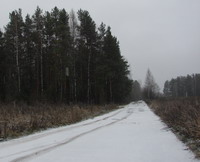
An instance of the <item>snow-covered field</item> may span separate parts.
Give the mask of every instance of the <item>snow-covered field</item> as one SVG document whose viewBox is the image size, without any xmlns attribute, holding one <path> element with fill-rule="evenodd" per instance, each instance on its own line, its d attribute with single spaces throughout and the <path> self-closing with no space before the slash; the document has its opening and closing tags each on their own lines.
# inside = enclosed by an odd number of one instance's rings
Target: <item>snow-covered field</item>
<svg viewBox="0 0 200 162">
<path fill-rule="evenodd" d="M 198 161 L 182 142 L 180 142 L 172 132 L 168 129 L 166 125 L 162 123 L 158 117 L 154 115 L 154 114 L 143 101 L 136 103 L 131 103 L 123 108 L 95 118 L 72 125 L 53 129 L 25 137 L 1 143 L 0 144 L 0 162 L 10 162 L 8 161 L 17 162 L 27 161 L 34 162 L 110 162 L 196 162 Z"/>
</svg>

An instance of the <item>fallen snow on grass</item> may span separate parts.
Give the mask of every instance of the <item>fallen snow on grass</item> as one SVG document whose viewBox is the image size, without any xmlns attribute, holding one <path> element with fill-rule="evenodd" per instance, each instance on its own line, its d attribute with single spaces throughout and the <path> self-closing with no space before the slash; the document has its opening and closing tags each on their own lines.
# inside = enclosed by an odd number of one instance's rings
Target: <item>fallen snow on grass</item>
<svg viewBox="0 0 200 162">
<path fill-rule="evenodd" d="M 95 118 L 72 125 L 46 131 L 25 137 L 6 142 L 0 143 L 0 162 L 8 162 L 10 161 L 15 162 L 27 161 L 38 162 L 83 162 L 81 161 L 88 162 L 142 162 L 196 162 L 198 161 L 182 142 L 180 142 L 172 132 L 160 120 L 149 108 L 143 101 L 135 103 L 131 103 L 123 108 Z"/>
</svg>

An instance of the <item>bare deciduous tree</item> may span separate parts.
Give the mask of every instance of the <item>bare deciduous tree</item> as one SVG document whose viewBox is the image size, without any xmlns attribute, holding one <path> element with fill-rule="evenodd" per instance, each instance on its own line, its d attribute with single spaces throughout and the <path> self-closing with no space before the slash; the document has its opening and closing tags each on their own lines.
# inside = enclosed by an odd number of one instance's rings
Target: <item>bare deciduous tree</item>
<svg viewBox="0 0 200 162">
<path fill-rule="evenodd" d="M 144 89 L 143 91 L 144 97 L 148 99 L 152 99 L 156 97 L 157 95 L 158 97 L 159 91 L 159 87 L 155 81 L 153 76 L 149 68 L 147 71 L 147 72 L 146 76 Z"/>
</svg>

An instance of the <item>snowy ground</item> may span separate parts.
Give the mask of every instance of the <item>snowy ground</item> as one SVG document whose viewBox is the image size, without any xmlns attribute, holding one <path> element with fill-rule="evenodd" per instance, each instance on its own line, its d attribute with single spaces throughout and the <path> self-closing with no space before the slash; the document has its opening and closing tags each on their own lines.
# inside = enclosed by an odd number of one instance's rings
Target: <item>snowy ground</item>
<svg viewBox="0 0 200 162">
<path fill-rule="evenodd" d="M 178 140 L 174 134 L 160 121 L 158 117 L 153 114 L 144 102 L 139 102 L 130 104 L 121 109 L 102 116 L 72 125 L 46 131 L 25 137 L 6 142 L 0 143 L 0 162 L 20 162 L 24 161 L 37 162 L 114 162 L 192 162 L 198 162 L 184 144 Z"/>
</svg>

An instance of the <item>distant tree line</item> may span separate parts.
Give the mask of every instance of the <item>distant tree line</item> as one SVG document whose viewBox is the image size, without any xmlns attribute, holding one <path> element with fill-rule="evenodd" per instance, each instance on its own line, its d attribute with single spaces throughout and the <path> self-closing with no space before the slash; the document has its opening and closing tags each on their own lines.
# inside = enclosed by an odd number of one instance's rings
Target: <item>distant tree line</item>
<svg viewBox="0 0 200 162">
<path fill-rule="evenodd" d="M 192 74 L 194 75 L 181 76 L 174 79 L 169 80 L 171 81 L 166 81 L 164 85 L 164 89 L 163 91 L 165 96 L 168 97 L 187 97 L 196 96 L 200 96 L 200 74 Z"/>
<path fill-rule="evenodd" d="M 13 100 L 36 101 L 70 102 L 95 103 L 106 103 L 115 102 L 119 103 L 125 101 L 131 90 L 132 81 L 129 77 L 129 67 L 127 62 L 120 53 L 120 48 L 119 43 L 116 37 L 112 35 L 111 28 L 102 23 L 98 28 L 92 19 L 88 11 L 80 10 L 76 13 L 72 10 L 69 14 L 63 9 L 54 8 L 51 12 L 43 12 L 38 6 L 32 16 L 28 15 L 23 20 L 21 8 L 10 13 L 10 21 L 6 26 L 4 32 L 0 32 L 0 101 L 8 102 Z"/>
<path fill-rule="evenodd" d="M 147 101 L 159 98 L 160 97 L 161 97 L 160 89 L 154 78 L 152 73 L 151 73 L 150 69 L 148 69 L 146 75 L 145 82 L 143 87 L 141 87 L 140 83 L 137 81 L 133 81 L 132 86 L 131 96 L 131 100 L 135 101 L 142 100 L 142 99 Z"/>
<path fill-rule="evenodd" d="M 133 80 L 132 86 L 130 98 L 131 101 L 135 101 L 142 100 L 142 89 L 140 84 L 136 79 L 134 82 Z"/>
</svg>

